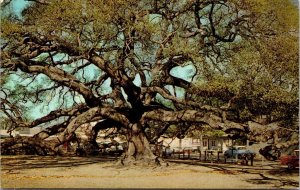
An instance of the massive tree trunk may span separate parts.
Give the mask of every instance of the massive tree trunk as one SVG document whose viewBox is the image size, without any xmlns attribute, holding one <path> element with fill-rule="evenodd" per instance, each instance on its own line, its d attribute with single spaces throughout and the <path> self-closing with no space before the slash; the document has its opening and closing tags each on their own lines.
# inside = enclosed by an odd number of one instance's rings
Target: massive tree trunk
<svg viewBox="0 0 300 190">
<path fill-rule="evenodd" d="M 99 129 L 118 127 L 127 130 L 128 148 L 120 161 L 125 165 L 136 163 L 155 164 L 163 163 L 151 151 L 149 142 L 153 143 L 165 132 L 170 124 L 199 125 L 209 125 L 212 130 L 222 130 L 228 133 L 239 133 L 247 136 L 249 140 L 265 142 L 274 137 L 274 144 L 293 131 L 300 132 L 290 124 L 278 127 L 267 124 L 246 123 L 255 120 L 259 116 L 273 117 L 273 121 L 291 121 L 298 117 L 299 98 L 298 87 L 298 50 L 297 35 L 289 31 L 299 31 L 294 16 L 282 18 L 275 10 L 285 8 L 294 15 L 299 11 L 290 7 L 289 3 L 271 6 L 267 4 L 260 11 L 248 10 L 248 6 L 259 7 L 262 5 L 249 1 L 241 3 L 229 1 L 173 1 L 170 5 L 162 0 L 152 3 L 148 1 L 91 1 L 71 3 L 67 1 L 57 0 L 47 1 L 33 0 L 39 2 L 26 7 L 22 13 L 22 19 L 13 19 L 11 14 L 4 14 L 1 30 L 3 44 L 0 50 L 0 63 L 2 79 L 0 81 L 0 121 L 6 120 L 9 133 L 20 128 L 33 128 L 39 126 L 49 127 L 33 137 L 25 137 L 5 140 L 1 145 L 1 153 L 13 147 L 34 145 L 43 150 L 42 154 L 49 152 L 59 153 L 59 147 L 73 139 L 77 129 L 94 121 L 99 123 L 91 131 L 87 144 L 90 150 L 97 149 L 96 137 Z M 156 135 L 150 139 L 143 126 L 145 121 L 165 123 L 158 128 L 154 125 L 150 127 Z M 34 113 L 36 106 L 46 107 L 41 117 L 31 122 L 25 116 Z M 293 20 L 288 26 L 281 28 L 279 24 L 285 22 L 286 18 Z M 266 24 L 264 15 L 273 15 L 274 19 Z M 158 14 L 160 18 L 153 22 L 147 17 Z M 67 6 L 73 11 L 64 11 L 60 8 Z M 68 119 L 65 123 L 59 125 L 61 119 Z M 284 128 L 282 134 L 276 134 L 280 128 Z M 288 65 L 284 57 L 289 57 Z M 276 144 L 276 149 L 284 146 Z M 188 71 L 186 66 L 192 66 Z M 203 19 L 208 22 L 202 24 Z M 270 148 L 263 152 L 269 152 Z M 219 14 L 228 15 L 224 17 Z"/>
<path fill-rule="evenodd" d="M 128 147 L 124 155 L 121 157 L 120 162 L 123 165 L 161 165 L 164 163 L 163 162 L 159 157 L 155 156 L 151 150 L 149 142 L 145 135 L 144 131 L 143 131 L 140 123 L 134 123 L 136 124 L 132 124 L 128 130 Z"/>
</svg>

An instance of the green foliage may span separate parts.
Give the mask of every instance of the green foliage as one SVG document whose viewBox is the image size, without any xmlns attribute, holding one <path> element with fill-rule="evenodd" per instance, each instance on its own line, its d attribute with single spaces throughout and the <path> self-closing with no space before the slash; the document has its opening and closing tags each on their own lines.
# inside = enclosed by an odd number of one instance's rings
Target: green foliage
<svg viewBox="0 0 300 190">
<path fill-rule="evenodd" d="M 205 133 L 204 134 L 210 137 L 221 137 L 226 134 L 224 133 L 226 132 L 219 130 L 212 130 L 214 131 L 209 131 Z"/>
<path fill-rule="evenodd" d="M 241 121 L 246 121 L 250 119 L 254 119 L 261 114 L 271 115 L 274 119 L 286 117 L 286 119 L 297 114 L 299 95 L 299 71 L 298 22 L 298 10 L 288 1 L 271 1 L 267 0 L 247 1 L 249 0 L 237 1 L 231 1 L 238 7 L 247 10 L 244 14 L 251 13 L 250 18 L 257 18 L 252 23 L 256 33 L 255 38 L 248 38 L 242 35 L 240 39 L 232 43 L 228 46 L 231 51 L 227 51 L 227 60 L 218 63 L 221 68 L 222 72 L 217 72 L 213 69 L 208 69 L 209 73 L 199 77 L 195 83 L 195 87 L 188 91 L 190 93 L 197 92 L 198 96 L 202 96 L 202 99 L 198 97 L 196 99 L 200 101 L 211 98 L 211 96 L 215 96 L 221 105 L 227 105 L 222 103 L 224 99 L 234 99 L 236 102 L 231 105 L 233 109 L 236 109 L 237 118 Z M 287 110 L 294 110 L 293 114 Z M 212 62 L 207 61 L 207 66 Z M 212 102 L 205 102 L 211 104 Z"/>
<path fill-rule="evenodd" d="M 298 29 L 299 22 L 298 19 L 298 11 L 296 7 L 292 3 L 290 0 L 284 0 L 286 1 L 278 0 L 231 0 L 237 7 L 246 10 L 250 13 L 253 18 L 253 22 L 256 26 L 256 30 L 273 31 L 277 31 L 288 32 L 295 29 Z M 254 19 L 254 17 L 258 17 L 260 19 Z"/>
<path fill-rule="evenodd" d="M 225 132 L 221 130 L 212 130 L 209 126 L 205 125 L 201 125 L 203 126 L 193 126 L 189 129 L 188 136 L 188 137 L 195 138 L 200 138 L 201 136 L 205 136 L 214 138 L 221 137 L 225 135 Z"/>
<path fill-rule="evenodd" d="M 0 119 L 1 124 L 0 128 L 1 130 L 4 129 L 6 130 L 11 128 L 12 127 L 12 123 L 11 120 L 6 117 L 7 116 L 2 115 L 2 114 L 1 112 Z"/>
<path fill-rule="evenodd" d="M 17 20 L 9 16 L 3 16 L 1 22 L 1 39 L 10 43 L 9 49 L 23 49 L 24 35 L 29 34 L 41 39 L 45 36 L 56 44 L 62 44 L 67 47 L 71 47 L 80 54 L 87 55 L 93 48 L 97 49 L 115 47 L 122 49 L 104 52 L 97 52 L 107 61 L 114 66 L 119 66 L 120 57 L 124 56 L 124 66 L 129 77 L 134 79 L 138 72 L 131 59 L 135 60 L 139 65 L 150 73 L 148 79 L 152 80 L 151 70 L 155 65 L 158 57 L 164 62 L 175 56 L 185 56 L 186 60 L 176 62 L 176 66 L 180 65 L 193 64 L 197 75 L 192 87 L 181 92 L 191 94 L 193 100 L 218 107 L 225 106 L 233 97 L 239 100 L 232 105 L 241 121 L 245 121 L 261 114 L 271 114 L 278 117 L 290 109 L 294 111 L 298 104 L 299 69 L 298 46 L 298 10 L 289 1 L 273 0 L 234 0 L 224 1 L 225 4 L 215 3 L 213 23 L 215 27 L 215 35 L 225 36 L 233 31 L 237 32 L 236 38 L 230 42 L 223 42 L 211 33 L 206 35 L 196 35 L 189 37 L 183 37 L 197 29 L 190 1 L 170 1 L 160 14 L 149 12 L 154 2 L 131 0 L 99 1 L 91 0 L 82 1 L 64 0 L 54 0 L 49 2 L 47 6 L 37 3 L 33 3 L 22 12 L 23 20 Z M 37 90 L 49 87 L 52 83 L 49 79 L 45 78 L 28 86 L 19 80 L 11 79 L 8 75 L 4 75 L 1 80 L 1 85 L 10 87 L 11 93 L 10 98 L 15 102 L 21 101 L 21 95 L 26 95 L 30 100 Z M 92 65 L 81 70 L 75 75 L 80 82 L 97 80 L 101 72 L 96 66 Z M 200 10 L 201 23 L 206 32 L 212 32 L 209 16 L 211 5 Z M 175 109 L 173 102 L 157 95 L 154 101 L 168 108 Z M 69 73 L 83 64 L 83 59 L 74 64 L 58 66 Z M 52 64 L 46 52 L 33 59 L 48 64 Z M 130 42 L 134 44 L 134 50 L 125 56 L 122 48 Z M 65 56 L 64 61 L 69 58 L 65 52 L 56 52 L 54 59 L 58 59 Z M 41 93 L 41 101 L 48 100 L 52 93 Z M 239 16 L 241 24 L 233 27 L 234 19 Z M 163 6 L 163 1 L 159 1 L 157 6 Z M 173 18 L 162 15 L 169 13 Z M 103 85 L 100 90 L 105 91 Z M 163 76 L 158 80 L 164 80 Z M 9 84 L 13 82 L 15 86 Z"/>
<path fill-rule="evenodd" d="M 173 124 L 171 125 L 170 125 L 165 133 L 167 135 L 171 137 L 176 136 L 176 135 L 178 132 L 178 126 Z"/>
</svg>

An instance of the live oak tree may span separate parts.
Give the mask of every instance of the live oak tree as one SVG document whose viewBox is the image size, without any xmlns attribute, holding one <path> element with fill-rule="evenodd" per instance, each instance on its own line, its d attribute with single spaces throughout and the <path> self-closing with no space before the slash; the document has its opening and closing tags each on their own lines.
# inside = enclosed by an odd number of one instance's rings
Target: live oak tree
<svg viewBox="0 0 300 190">
<path fill-rule="evenodd" d="M 29 145 L 42 150 L 44 154 L 48 152 L 57 152 L 57 147 L 66 142 L 72 140 L 77 129 L 84 124 L 94 122 L 98 123 L 91 129 L 90 143 L 94 143 L 99 130 L 114 127 L 127 138 L 128 149 L 121 159 L 122 164 L 138 163 L 157 163 L 161 161 L 151 152 L 149 144 L 154 142 L 172 126 L 179 131 L 187 130 L 191 126 L 208 126 L 212 129 L 246 136 L 249 140 L 264 141 L 274 138 L 274 147 L 280 148 L 298 143 L 298 138 L 291 138 L 291 133 L 298 134 L 298 10 L 290 1 L 270 0 L 117 0 L 102 1 L 88 0 L 83 1 L 61 0 L 46 1 L 42 0 L 31 0 L 31 4 L 24 9 L 21 17 L 17 17 L 8 9 L 9 1 L 2 2 L 1 38 L 1 118 L 5 119 L 10 132 L 19 128 L 32 128 L 44 125 L 44 130 L 31 137 L 19 137 L 6 139 L 2 144 L 2 152 L 16 146 Z M 37 118 L 29 118 L 31 108 L 39 105 L 49 108 L 47 113 Z M 58 135 L 51 143 L 46 139 L 54 135 Z"/>
</svg>

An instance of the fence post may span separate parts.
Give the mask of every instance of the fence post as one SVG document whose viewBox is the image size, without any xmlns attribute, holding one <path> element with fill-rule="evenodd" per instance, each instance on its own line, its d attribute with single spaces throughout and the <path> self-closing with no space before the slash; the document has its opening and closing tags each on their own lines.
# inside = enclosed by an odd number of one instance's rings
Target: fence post
<svg viewBox="0 0 300 190">
<path fill-rule="evenodd" d="M 251 156 L 251 166 L 253 166 L 254 155 L 252 153 Z"/>
</svg>

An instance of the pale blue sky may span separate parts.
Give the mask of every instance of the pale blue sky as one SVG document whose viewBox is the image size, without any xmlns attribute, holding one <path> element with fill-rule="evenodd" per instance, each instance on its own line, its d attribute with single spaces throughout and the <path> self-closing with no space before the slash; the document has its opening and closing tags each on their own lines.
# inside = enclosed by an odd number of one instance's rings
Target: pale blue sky
<svg viewBox="0 0 300 190">
<path fill-rule="evenodd" d="M 30 113 L 30 116 L 34 119 L 42 116 L 46 114 L 55 109 L 56 109 L 58 100 L 57 96 L 49 106 L 49 107 L 45 105 L 41 104 L 35 104 L 37 105 L 31 104 L 27 106 L 33 107 Z M 176 76 L 185 80 L 190 81 L 191 81 L 192 77 L 195 73 L 195 69 L 194 66 L 190 65 L 185 65 L 187 66 L 173 68 L 171 71 L 171 75 Z M 26 5 L 30 4 L 30 2 L 23 0 L 13 0 L 11 7 L 18 16 L 22 16 L 20 14 L 23 9 Z M 85 69 L 85 76 L 90 79 L 92 79 L 100 75 L 99 69 L 94 66 L 89 66 L 89 67 Z M 110 85 L 110 79 L 108 79 L 104 84 L 102 88 L 101 87 L 103 94 L 110 93 L 111 90 Z M 13 77 L 10 85 L 14 85 L 11 83 L 20 84 L 18 83 L 23 83 L 23 84 L 27 81 L 23 81 L 17 77 Z M 139 76 L 136 76 L 134 82 L 137 86 L 140 86 L 141 82 Z M 177 95 L 182 96 L 184 95 L 184 90 L 179 88 L 177 88 Z M 154 14 L 152 22 L 158 22 L 160 21 L 160 17 Z M 172 87 L 168 86 L 169 87 L 165 87 L 172 93 L 175 93 Z M 297 0 L 293 0 L 293 4 L 299 5 Z M 46 76 L 40 75 L 38 81 L 41 81 L 39 80 L 45 77 Z M 60 59 L 63 55 L 61 55 L 56 57 L 56 59 Z M 65 67 L 64 70 L 69 70 L 71 69 Z M 82 70 L 78 73 L 81 74 Z M 158 96 L 158 98 L 162 98 L 160 97 Z M 149 77 L 148 75 L 147 78 Z"/>
<path fill-rule="evenodd" d="M 55 110 L 58 105 L 58 96 L 51 101 L 48 107 L 45 102 L 44 104 L 38 103 L 36 104 L 28 103 L 25 105 L 32 109 L 29 114 L 32 119 L 35 119 L 47 114 L 48 113 L 53 110 Z M 176 76 L 185 80 L 190 81 L 192 76 L 194 75 L 195 71 L 194 67 L 191 65 L 185 65 L 187 66 L 173 68 L 171 71 L 171 75 Z M 87 77 L 90 81 L 101 74 L 99 69 L 92 65 L 84 69 L 86 79 Z M 25 6 L 29 4 L 29 2 L 22 0 L 13 0 L 12 7 L 17 16 L 21 16 L 21 12 Z M 15 76 L 11 77 L 11 80 L 8 86 L 14 87 L 15 84 L 22 84 L 24 85 L 30 81 L 25 81 L 21 79 L 15 75 Z M 103 94 L 111 93 L 110 83 L 110 79 L 108 79 L 101 88 Z M 37 82 L 33 83 L 30 87 L 34 87 L 34 85 L 41 84 L 42 79 L 48 78 L 44 75 L 40 74 L 38 77 Z M 141 82 L 139 77 L 137 74 L 134 81 L 135 85 L 140 86 Z M 184 91 L 180 88 L 176 89 L 178 95 L 182 97 L 184 95 Z M 63 69 L 69 72 L 73 69 L 66 65 Z M 54 58 L 58 60 L 62 59 L 65 55 L 58 55 Z M 175 93 L 172 87 L 168 86 L 167 88 L 171 93 Z M 82 72 L 82 69 L 78 74 L 79 76 Z M 160 100 L 161 98 L 159 95 L 158 97 Z M 127 96 L 124 94 L 125 98 Z"/>
</svg>

